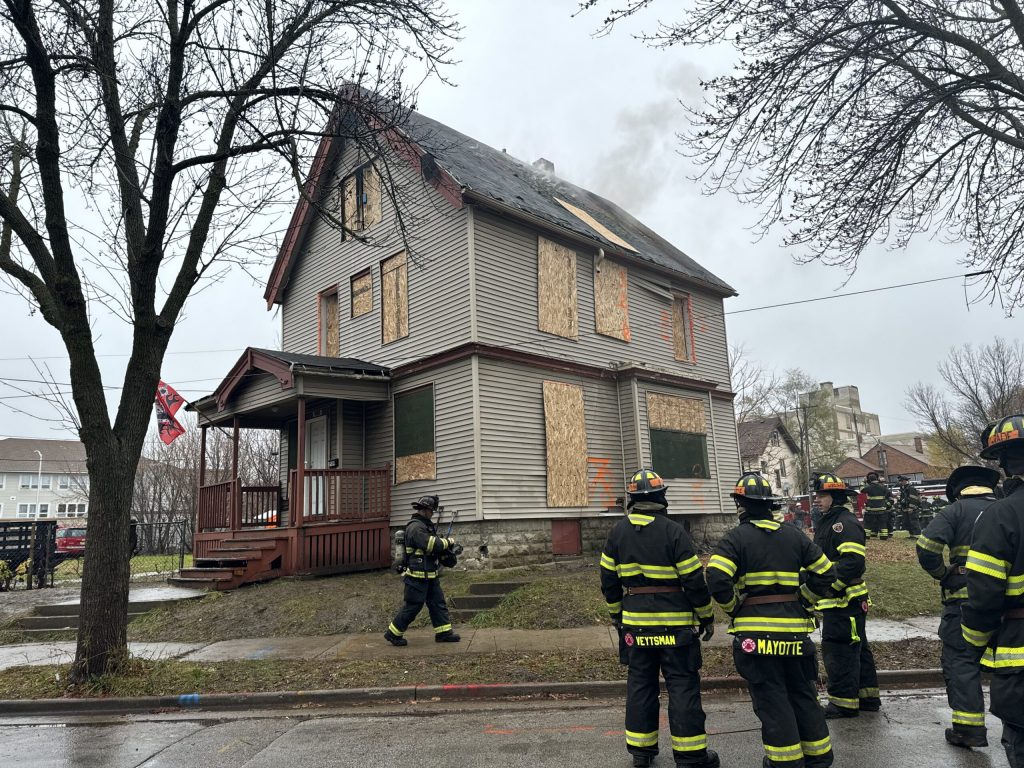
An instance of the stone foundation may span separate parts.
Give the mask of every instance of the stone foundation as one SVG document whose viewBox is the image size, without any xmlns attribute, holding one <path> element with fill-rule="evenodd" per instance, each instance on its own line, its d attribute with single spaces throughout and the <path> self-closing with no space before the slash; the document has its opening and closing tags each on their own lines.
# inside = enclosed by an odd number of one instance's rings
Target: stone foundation
<svg viewBox="0 0 1024 768">
<path fill-rule="evenodd" d="M 468 570 L 502 568 L 553 562 L 564 558 L 552 554 L 551 519 L 527 519 L 523 520 L 493 520 L 456 523 L 450 534 L 465 548 L 457 566 Z M 698 551 L 709 551 L 723 534 L 738 523 L 734 515 L 701 515 L 671 516 L 674 520 L 688 529 Z M 616 516 L 580 518 L 582 551 L 582 558 L 597 561 L 611 529 L 620 518 Z M 444 535 L 449 528 L 443 520 L 439 534 Z M 392 528 L 392 534 L 400 529 Z"/>
</svg>

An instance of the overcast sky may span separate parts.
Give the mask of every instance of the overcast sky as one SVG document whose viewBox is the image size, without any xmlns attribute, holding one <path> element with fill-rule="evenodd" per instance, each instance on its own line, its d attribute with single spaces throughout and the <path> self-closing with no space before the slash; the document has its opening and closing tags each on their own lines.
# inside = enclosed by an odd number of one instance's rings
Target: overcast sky
<svg viewBox="0 0 1024 768">
<path fill-rule="evenodd" d="M 651 50 L 630 36 L 630 31 L 653 26 L 659 14 L 669 13 L 678 4 L 664 0 L 651 13 L 599 39 L 591 36 L 602 16 L 596 11 L 572 19 L 576 0 L 465 0 L 451 3 L 466 30 L 455 52 L 460 63 L 448 72 L 456 87 L 431 82 L 420 92 L 419 111 L 485 143 L 530 162 L 542 156 L 554 162 L 557 175 L 615 201 L 737 289 L 739 296 L 726 301 L 726 313 L 769 304 L 959 274 L 964 247 L 921 236 L 909 250 L 893 252 L 880 247 L 865 256 L 850 281 L 842 269 L 794 263 L 793 254 L 779 247 L 780 233 L 756 243 L 752 230 L 759 213 L 726 193 L 704 197 L 687 159 L 679 154 L 675 132 L 686 126 L 679 98 L 693 103 L 700 98 L 699 80 L 729 65 L 726 53 L 683 49 Z M 730 315 L 727 322 L 730 344 L 744 344 L 750 357 L 775 368 L 801 367 L 818 380 L 859 387 L 863 409 L 880 414 L 884 433 L 916 429 L 903 404 L 906 388 L 918 379 L 939 383 L 935 367 L 953 345 L 1020 336 L 1020 319 L 1006 319 L 1000 307 L 966 303 L 962 280 L 951 281 L 805 305 Z M 171 343 L 163 378 L 190 400 L 210 393 L 247 346 L 277 346 L 281 335 L 278 313 L 266 311 L 262 295 L 269 264 L 252 279 L 239 272 L 193 298 Z M 57 424 L 14 411 L 14 407 L 54 419 L 58 415 L 11 388 L 11 378 L 39 379 L 30 357 L 50 367 L 56 381 L 67 382 L 67 361 L 58 335 L 20 299 L 0 293 L 0 322 L 5 330 L 0 360 L 0 436 L 73 437 Z M 107 385 L 120 385 L 124 361 L 125 328 L 99 316 L 96 333 Z"/>
</svg>

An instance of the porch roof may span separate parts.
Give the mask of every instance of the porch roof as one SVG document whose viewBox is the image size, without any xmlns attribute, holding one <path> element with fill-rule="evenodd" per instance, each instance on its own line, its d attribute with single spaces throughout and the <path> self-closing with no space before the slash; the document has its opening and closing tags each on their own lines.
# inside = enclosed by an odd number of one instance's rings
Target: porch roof
<svg viewBox="0 0 1024 768">
<path fill-rule="evenodd" d="M 308 400 L 325 399 L 371 401 L 386 401 L 389 397 L 391 374 L 388 368 L 356 359 L 299 354 L 249 347 L 213 393 L 190 404 L 188 408 L 198 414 L 199 424 L 214 425 L 232 421 L 237 417 L 244 428 L 278 428 L 287 421 L 296 417 L 298 400 L 304 397 Z"/>
</svg>

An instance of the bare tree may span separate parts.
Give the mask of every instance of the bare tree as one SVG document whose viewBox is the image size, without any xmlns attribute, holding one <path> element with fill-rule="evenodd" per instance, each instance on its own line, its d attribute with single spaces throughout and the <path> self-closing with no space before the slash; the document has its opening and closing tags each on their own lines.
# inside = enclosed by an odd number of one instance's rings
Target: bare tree
<svg viewBox="0 0 1024 768">
<path fill-rule="evenodd" d="M 936 367 L 946 386 L 946 392 L 934 386 L 919 382 L 907 389 L 906 406 L 917 418 L 923 428 L 929 432 L 938 453 L 937 459 L 950 469 L 968 461 L 977 461 L 980 448 L 980 433 L 988 423 L 1008 414 L 1024 412 L 1024 347 L 1018 339 L 1011 342 L 998 338 L 990 344 L 976 347 L 970 344 L 951 349 L 946 360 Z"/>
<path fill-rule="evenodd" d="M 1024 194 L 1020 170 L 1024 160 L 1024 10 L 1018 0 L 697 0 L 691 12 L 663 24 L 646 39 L 654 45 L 730 46 L 738 53 L 734 73 L 705 81 L 706 105 L 690 110 L 694 126 L 681 137 L 702 165 L 711 192 L 725 187 L 763 207 L 762 232 L 778 222 L 788 228 L 787 244 L 802 247 L 802 259 L 841 265 L 853 271 L 862 252 L 875 241 L 902 248 L 914 235 L 929 229 L 970 245 L 966 265 L 993 272 L 986 283 L 989 292 L 1002 292 L 1008 311 L 1024 302 Z M 610 5 L 604 28 L 653 4 L 653 0 L 585 0 L 580 6 Z"/>
<path fill-rule="evenodd" d="M 111 0 L 83 0 L 46 4 L 25 0 L 5 0 L 0 38 L 0 114 L 12 125 L 7 134 L 26 138 L 0 148 L 0 217 L 12 246 L 0 252 L 0 270 L 59 333 L 70 357 L 71 392 L 90 471 L 90 518 L 81 598 L 82 617 L 72 681 L 115 669 L 126 656 L 129 526 L 132 492 L 164 354 L 190 293 L 233 264 L 249 264 L 277 239 L 266 216 L 294 202 L 294 184 L 304 176 L 325 130 L 382 162 L 383 188 L 399 209 L 386 160 L 413 94 L 401 85 L 406 62 L 414 60 L 419 72 L 432 75 L 445 63 L 458 28 L 440 0 L 236 0 L 169 0 L 116 4 Z M 92 316 L 105 308 L 131 326 L 133 336 L 116 413 L 109 412 L 94 343 Z M 310 186 L 299 191 L 314 203 L 321 191 Z"/>
<path fill-rule="evenodd" d="M 776 391 L 780 384 L 780 378 L 776 372 L 749 357 L 743 344 L 730 347 L 729 354 L 729 367 L 732 390 L 737 394 L 734 401 L 737 422 L 742 422 L 773 413 L 776 396 Z"/>
</svg>

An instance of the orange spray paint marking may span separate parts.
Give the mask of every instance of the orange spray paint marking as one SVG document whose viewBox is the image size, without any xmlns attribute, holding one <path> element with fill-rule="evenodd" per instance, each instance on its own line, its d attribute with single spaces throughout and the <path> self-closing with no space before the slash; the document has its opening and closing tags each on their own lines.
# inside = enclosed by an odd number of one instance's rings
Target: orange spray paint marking
<svg viewBox="0 0 1024 768">
<path fill-rule="evenodd" d="M 615 506 L 616 491 L 609 476 L 610 457 L 588 457 L 586 462 L 596 468 L 594 476 L 589 485 L 591 498 L 599 499 L 599 503 L 606 507 Z"/>
</svg>

